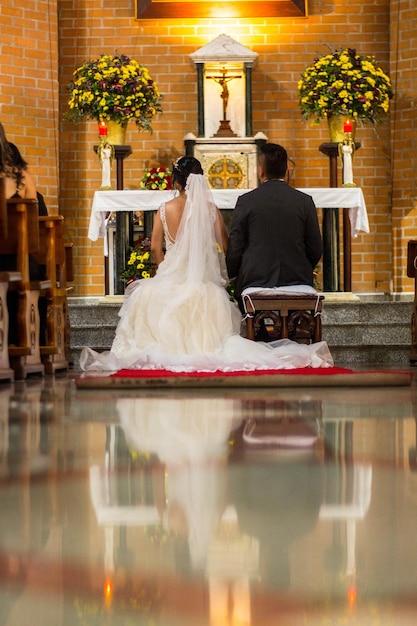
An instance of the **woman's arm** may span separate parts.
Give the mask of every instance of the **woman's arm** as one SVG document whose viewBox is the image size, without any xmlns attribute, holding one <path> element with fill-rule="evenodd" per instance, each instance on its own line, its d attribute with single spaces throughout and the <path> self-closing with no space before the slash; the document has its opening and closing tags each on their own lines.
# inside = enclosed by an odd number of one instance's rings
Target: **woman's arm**
<svg viewBox="0 0 417 626">
<path fill-rule="evenodd" d="M 33 199 L 37 199 L 37 195 L 36 186 L 34 180 L 30 174 L 26 171 L 23 172 L 23 177 L 22 181 L 24 186 L 23 193 L 23 198 Z"/>
<path fill-rule="evenodd" d="M 156 263 L 158 265 L 163 261 L 164 257 L 164 238 L 163 227 L 160 215 L 160 210 L 159 208 L 155 216 L 152 233 L 151 240 L 151 249 L 152 263 Z"/>
</svg>

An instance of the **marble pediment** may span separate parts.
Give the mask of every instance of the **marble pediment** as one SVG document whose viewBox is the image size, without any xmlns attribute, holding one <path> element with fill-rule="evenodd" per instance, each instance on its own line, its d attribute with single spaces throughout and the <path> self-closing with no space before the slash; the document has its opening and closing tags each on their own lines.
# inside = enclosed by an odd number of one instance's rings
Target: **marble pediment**
<svg viewBox="0 0 417 626">
<path fill-rule="evenodd" d="M 191 60 L 195 63 L 244 63 L 254 65 L 259 54 L 247 48 L 226 34 L 222 34 L 201 48 L 190 55 Z"/>
</svg>

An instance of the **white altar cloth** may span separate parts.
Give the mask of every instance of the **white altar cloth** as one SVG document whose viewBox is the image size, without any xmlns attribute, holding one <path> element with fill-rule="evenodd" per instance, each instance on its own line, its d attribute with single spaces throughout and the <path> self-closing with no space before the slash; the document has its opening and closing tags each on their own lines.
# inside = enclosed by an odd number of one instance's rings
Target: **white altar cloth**
<svg viewBox="0 0 417 626">
<path fill-rule="evenodd" d="M 91 241 L 95 241 L 106 236 L 106 223 L 105 216 L 106 212 L 125 211 L 150 211 L 157 210 L 162 203 L 172 199 L 174 195 L 174 191 L 122 190 L 109 191 L 95 191 L 91 212 L 88 237 Z M 348 208 L 351 225 L 352 237 L 357 237 L 360 231 L 369 233 L 369 225 L 365 202 L 362 190 L 358 187 L 344 187 L 339 188 L 304 188 L 299 190 L 312 197 L 317 208 Z M 231 190 L 213 190 L 214 200 L 219 209 L 234 209 L 238 197 L 250 190 L 244 189 L 235 189 Z"/>
</svg>

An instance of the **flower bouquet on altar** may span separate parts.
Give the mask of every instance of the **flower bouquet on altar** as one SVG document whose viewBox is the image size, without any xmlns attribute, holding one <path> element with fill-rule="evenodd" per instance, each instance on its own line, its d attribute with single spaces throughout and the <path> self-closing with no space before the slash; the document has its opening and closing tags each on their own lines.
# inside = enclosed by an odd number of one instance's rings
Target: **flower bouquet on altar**
<svg viewBox="0 0 417 626">
<path fill-rule="evenodd" d="M 154 275 L 154 268 L 151 259 L 151 242 L 150 238 L 144 238 L 137 243 L 132 250 L 126 266 L 120 276 L 126 280 L 126 285 L 136 280 L 149 278 Z"/>
<path fill-rule="evenodd" d="M 153 168 L 146 170 L 141 180 L 140 185 L 141 189 L 156 190 L 172 190 L 172 177 L 171 179 L 172 172 L 168 168 L 162 167 L 153 167 Z"/>
<path fill-rule="evenodd" d="M 140 130 L 152 131 L 151 122 L 156 113 L 161 112 L 161 97 L 157 85 L 151 77 L 147 68 L 125 55 L 113 55 L 103 54 L 99 57 L 86 62 L 74 71 L 73 78 L 68 87 L 70 94 L 68 102 L 69 111 L 64 116 L 67 120 L 76 122 L 84 117 L 98 121 L 113 122 L 125 127 L 129 121 L 133 121 Z"/>
<path fill-rule="evenodd" d="M 359 55 L 354 48 L 347 48 L 337 50 L 318 58 L 304 70 L 298 83 L 299 107 L 304 119 L 314 118 L 316 122 L 336 116 L 348 117 L 355 121 L 360 120 L 378 124 L 389 111 L 390 100 L 393 96 L 393 91 L 389 77 L 379 66 L 374 56 L 369 55 L 363 56 Z"/>
</svg>

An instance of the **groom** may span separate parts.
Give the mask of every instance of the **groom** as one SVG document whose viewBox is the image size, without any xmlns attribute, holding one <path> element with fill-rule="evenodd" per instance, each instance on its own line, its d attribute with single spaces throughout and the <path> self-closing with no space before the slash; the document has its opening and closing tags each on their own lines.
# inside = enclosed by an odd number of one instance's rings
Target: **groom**
<svg viewBox="0 0 417 626">
<path fill-rule="evenodd" d="M 285 181 L 288 165 L 287 152 L 281 145 L 266 143 L 260 147 L 258 162 L 258 176 L 261 182 L 260 186 L 238 198 L 231 222 L 226 260 L 229 277 L 235 280 L 235 295 L 242 309 L 241 294 L 248 287 L 268 288 L 301 285 L 313 287 L 313 271 L 321 257 L 323 249 L 316 208 L 311 197 L 289 186 Z"/>
</svg>

